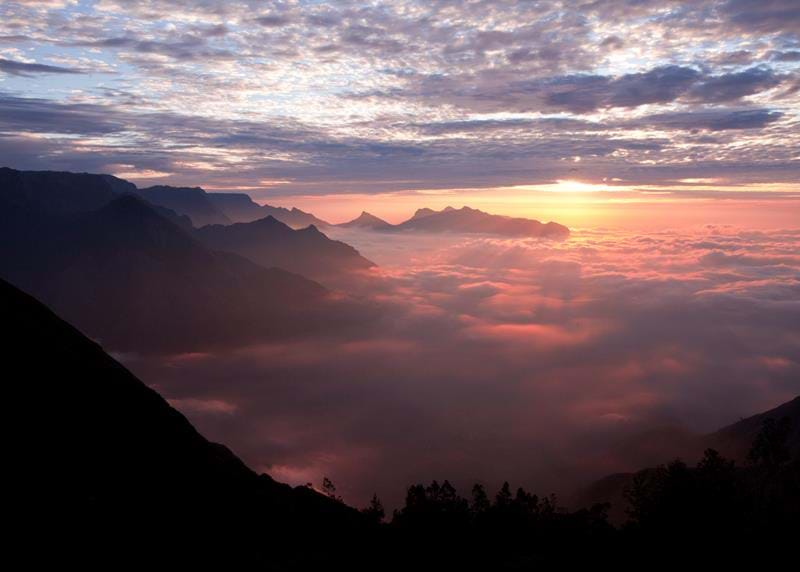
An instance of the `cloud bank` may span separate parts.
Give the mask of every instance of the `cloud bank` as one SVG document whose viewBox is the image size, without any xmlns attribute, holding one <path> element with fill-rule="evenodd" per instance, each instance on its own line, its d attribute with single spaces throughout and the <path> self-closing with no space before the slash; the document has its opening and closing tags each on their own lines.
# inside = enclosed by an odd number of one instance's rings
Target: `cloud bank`
<svg viewBox="0 0 800 572">
<path fill-rule="evenodd" d="M 359 2 L 146 1 L 100 0 L 89 2 L 4 2 L 0 10 L 0 99 L 26 108 L 26 113 L 0 119 L 0 146 L 10 167 L 65 168 L 127 174 L 135 180 L 249 189 L 265 197 L 278 186 L 282 194 L 376 193 L 402 190 L 480 188 L 551 182 L 569 177 L 592 182 L 668 185 L 681 178 L 716 178 L 723 184 L 776 183 L 797 186 L 800 42 L 796 2 L 707 0 L 702 2 L 598 1 Z"/>
<path fill-rule="evenodd" d="M 383 263 L 367 292 L 388 311 L 377 333 L 246 348 L 224 354 L 175 356 L 162 362 L 129 358 L 128 365 L 186 412 L 204 433 L 229 445 L 249 463 L 281 479 L 299 483 L 331 477 L 349 502 L 364 503 L 374 491 L 394 504 L 411 482 L 448 478 L 464 489 L 476 480 L 496 486 L 505 479 L 539 492 L 565 492 L 588 479 L 664 460 L 670 441 L 690 432 L 707 432 L 796 396 L 800 377 L 800 261 L 797 230 L 761 232 L 706 226 L 691 232 L 578 231 L 564 244 L 519 240 L 408 237 L 374 242 L 366 235 L 349 234 L 364 253 Z M 641 436 L 653 431 L 662 432 L 658 444 Z"/>
</svg>

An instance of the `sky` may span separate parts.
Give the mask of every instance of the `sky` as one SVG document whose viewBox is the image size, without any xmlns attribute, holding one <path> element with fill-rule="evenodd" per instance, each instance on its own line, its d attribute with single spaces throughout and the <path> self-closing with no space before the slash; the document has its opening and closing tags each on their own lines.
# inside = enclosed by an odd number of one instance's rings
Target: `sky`
<svg viewBox="0 0 800 572">
<path fill-rule="evenodd" d="M 215 190 L 243 189 L 259 201 L 317 207 L 317 213 L 338 222 L 359 214 L 361 203 L 396 222 L 423 204 L 485 205 L 503 213 L 526 212 L 552 202 L 547 193 L 589 193 L 588 204 L 625 193 L 630 201 L 705 199 L 740 193 L 737 200 L 795 200 L 800 190 L 800 11 L 795 0 L 665 1 L 661 0 L 361 2 L 339 1 L 234 2 L 218 0 L 41 0 L 0 4 L 0 155 L 5 166 L 113 173 L 144 186 L 157 183 L 198 185 Z M 570 224 L 581 224 L 581 218 L 564 209 L 552 211 Z"/>
</svg>

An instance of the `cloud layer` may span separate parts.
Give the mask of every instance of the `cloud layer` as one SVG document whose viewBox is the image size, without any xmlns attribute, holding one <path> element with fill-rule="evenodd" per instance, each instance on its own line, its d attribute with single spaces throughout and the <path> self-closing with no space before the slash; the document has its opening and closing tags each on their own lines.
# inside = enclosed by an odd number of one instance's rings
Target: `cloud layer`
<svg viewBox="0 0 800 572">
<path fill-rule="evenodd" d="M 88 2 L 4 2 L 0 9 L 0 107 L 25 107 L 25 114 L 4 112 L 0 120 L 0 147 L 11 167 L 58 167 L 129 174 L 133 179 L 259 190 L 265 194 L 279 185 L 281 194 L 375 192 L 421 189 L 450 189 L 545 183 L 570 177 L 595 182 L 615 180 L 619 185 L 670 184 L 681 178 L 716 178 L 721 185 L 766 182 L 797 185 L 800 40 L 797 23 L 800 11 L 792 0 L 675 2 L 636 1 L 438 2 L 264 2 L 95 0 Z"/>
<path fill-rule="evenodd" d="M 251 464 L 282 479 L 300 483 L 330 476 L 351 503 L 364 503 L 374 491 L 393 504 L 410 482 L 448 478 L 464 488 L 477 479 L 495 486 L 504 478 L 541 492 L 564 491 L 588 479 L 662 460 L 669 450 L 669 437 L 712 430 L 796 396 L 800 371 L 800 264 L 798 231 L 756 232 L 709 226 L 691 232 L 632 233 L 578 230 L 569 241 L 555 244 L 524 240 L 400 237 L 378 241 L 350 234 L 361 250 L 384 264 L 367 292 L 388 312 L 378 334 L 246 348 L 225 354 L 176 356 L 165 361 L 128 360 L 129 365 L 184 411 L 209 436 L 229 444 Z M 663 447 L 640 436 L 652 430 L 662 431 Z"/>
</svg>

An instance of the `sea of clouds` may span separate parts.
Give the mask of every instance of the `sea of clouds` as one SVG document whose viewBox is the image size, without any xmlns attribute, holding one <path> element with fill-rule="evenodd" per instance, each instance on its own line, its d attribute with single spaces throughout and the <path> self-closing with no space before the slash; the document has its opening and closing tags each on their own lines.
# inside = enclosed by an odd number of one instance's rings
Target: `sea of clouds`
<svg viewBox="0 0 800 572">
<path fill-rule="evenodd" d="M 493 487 L 506 480 L 541 493 L 569 494 L 575 488 L 607 473 L 639 468 L 681 453 L 690 458 L 695 452 L 682 447 L 691 435 L 705 433 L 781 403 L 800 393 L 800 230 L 751 231 L 723 226 L 704 226 L 689 230 L 641 232 L 596 229 L 575 231 L 567 242 L 479 237 L 399 235 L 337 231 L 380 265 L 357 292 L 365 302 L 381 307 L 380 318 L 361 333 L 348 330 L 339 336 L 334 322 L 327 337 L 240 348 L 229 352 L 129 359 L 126 364 L 181 409 L 208 438 L 227 444 L 256 469 L 297 485 L 332 477 L 346 501 L 360 506 L 376 491 L 391 507 L 401 500 L 409 483 L 448 478 L 464 493 L 477 480 Z"/>
</svg>

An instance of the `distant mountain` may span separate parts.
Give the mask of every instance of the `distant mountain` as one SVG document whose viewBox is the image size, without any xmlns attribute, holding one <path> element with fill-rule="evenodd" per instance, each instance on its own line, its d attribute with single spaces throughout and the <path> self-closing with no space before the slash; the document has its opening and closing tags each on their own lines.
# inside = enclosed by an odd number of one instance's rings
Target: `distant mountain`
<svg viewBox="0 0 800 572">
<path fill-rule="evenodd" d="M 390 230 L 395 226 L 363 210 L 360 216 L 348 222 L 335 225 L 344 228 L 354 228 L 374 230 L 382 231 L 386 230 Z"/>
<path fill-rule="evenodd" d="M 289 209 L 267 205 L 260 205 L 252 200 L 250 196 L 244 193 L 208 193 L 207 195 L 214 205 L 222 211 L 232 222 L 250 222 L 271 216 L 292 228 L 299 229 L 313 225 L 319 228 L 325 228 L 331 225 L 325 221 L 316 217 L 312 214 L 308 213 L 296 208 Z"/>
<path fill-rule="evenodd" d="M 347 549 L 347 561 L 356 565 L 363 552 L 356 544 L 369 541 L 373 529 L 359 512 L 303 486 L 294 488 L 252 471 L 226 447 L 206 440 L 182 415 L 95 344 L 34 299 L 0 279 L 0 313 L 7 336 L 4 342 L 5 391 L 7 403 L 6 422 L 17 430 L 6 451 L 4 513 L 20 537 L 14 549 L 23 551 L 30 564 L 54 563 L 87 566 L 175 564 L 185 567 L 253 568 L 275 570 L 320 569 Z M 124 208 L 139 208 L 126 200 Z"/>
<path fill-rule="evenodd" d="M 213 252 L 135 195 L 122 195 L 95 211 L 60 218 L 28 210 L 23 218 L 27 224 L 0 228 L 0 239 L 14 248 L 0 249 L 0 276 L 38 297 L 87 333 L 111 349 L 137 351 L 173 351 L 231 344 L 267 337 L 284 337 L 311 330 L 325 321 L 326 312 L 332 311 L 326 289 L 313 281 L 277 268 L 266 269 L 235 254 Z"/>
<path fill-rule="evenodd" d="M 422 207 L 424 208 L 417 209 L 411 219 L 412 220 L 424 218 L 433 215 L 438 214 L 439 211 L 434 210 L 426 207 Z M 455 211 L 454 207 L 447 206 L 440 212 L 448 212 Z"/>
<path fill-rule="evenodd" d="M 427 208 L 419 209 L 412 218 L 394 227 L 396 230 L 428 232 L 476 233 L 520 237 L 537 237 L 557 239 L 563 239 L 568 237 L 570 231 L 567 227 L 553 222 L 543 223 L 533 219 L 517 218 L 491 214 L 464 206 L 460 209 L 448 207 L 440 211 L 435 211 Z"/>
<path fill-rule="evenodd" d="M 262 214 L 262 207 L 258 203 L 254 202 L 250 196 L 244 193 L 220 192 L 211 192 L 206 195 L 213 205 L 222 212 L 233 222 L 249 222 L 262 218 L 267 215 Z"/>
<path fill-rule="evenodd" d="M 139 189 L 137 192 L 150 203 L 168 208 L 182 215 L 188 216 L 195 227 L 199 227 L 211 224 L 228 224 L 232 222 L 213 202 L 201 187 L 175 187 L 162 185 Z"/>
<path fill-rule="evenodd" d="M 294 207 L 287 209 L 283 207 L 276 207 L 268 205 L 262 205 L 262 216 L 270 216 L 282 222 L 293 229 L 302 229 L 312 225 L 318 228 L 325 228 L 331 226 L 329 223 L 311 214 Z"/>
<path fill-rule="evenodd" d="M 331 240 L 313 225 L 300 230 L 295 230 L 271 216 L 248 223 L 238 223 L 230 225 L 212 225 L 195 230 L 195 236 L 211 249 L 237 253 L 265 267 L 279 267 L 320 281 L 324 284 L 335 282 L 346 274 L 370 268 L 375 264 L 361 256 L 354 248 L 342 242 Z"/>
</svg>

